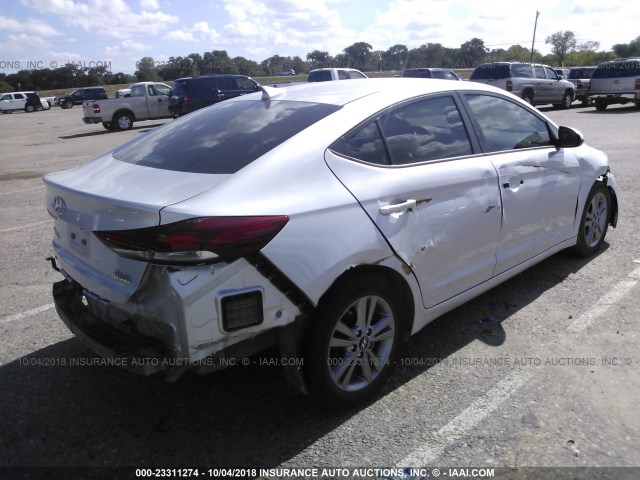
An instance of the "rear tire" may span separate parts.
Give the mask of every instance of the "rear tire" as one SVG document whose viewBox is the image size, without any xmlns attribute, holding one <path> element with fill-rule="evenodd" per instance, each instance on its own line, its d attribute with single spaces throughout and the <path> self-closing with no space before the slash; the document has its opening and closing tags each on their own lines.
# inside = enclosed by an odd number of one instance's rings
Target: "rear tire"
<svg viewBox="0 0 640 480">
<path fill-rule="evenodd" d="M 377 393 L 391 374 L 402 346 L 405 324 L 404 311 L 400 297 L 389 281 L 378 275 L 348 279 L 335 286 L 323 297 L 311 325 L 305 335 L 304 350 L 304 365 L 309 393 L 314 400 L 335 408 L 349 408 L 366 401 Z"/>
<path fill-rule="evenodd" d="M 596 98 L 595 102 L 595 106 L 596 110 L 601 111 L 607 110 L 606 109 L 608 105 L 606 101 L 604 99 L 600 98 Z"/>
<path fill-rule="evenodd" d="M 131 130 L 133 123 L 133 118 L 131 114 L 127 113 L 120 113 L 114 117 L 112 124 L 115 125 L 115 129 L 119 131 Z"/>
<path fill-rule="evenodd" d="M 611 208 L 611 196 L 607 187 L 600 182 L 596 182 L 592 187 L 588 195 L 582 215 L 576 245 L 571 249 L 571 253 L 584 257 L 588 257 L 592 256 L 602 248 L 608 228 Z"/>
<path fill-rule="evenodd" d="M 526 102 L 531 105 L 533 105 L 533 96 L 532 92 L 527 90 L 528 91 L 523 92 L 523 93 L 521 98 Z"/>
<path fill-rule="evenodd" d="M 103 127 L 108 130 L 111 131 L 113 131 L 115 129 L 112 123 L 110 122 L 102 122 Z"/>
</svg>

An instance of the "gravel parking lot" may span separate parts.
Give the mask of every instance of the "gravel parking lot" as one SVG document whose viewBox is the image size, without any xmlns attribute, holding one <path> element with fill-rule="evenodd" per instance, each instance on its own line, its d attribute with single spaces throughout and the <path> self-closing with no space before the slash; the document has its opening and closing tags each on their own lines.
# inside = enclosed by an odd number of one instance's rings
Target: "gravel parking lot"
<svg viewBox="0 0 640 480">
<path fill-rule="evenodd" d="M 202 376 L 187 374 L 174 384 L 157 377 L 142 378 L 102 362 L 73 338 L 56 315 L 51 298 L 51 284 L 61 278 L 44 259 L 51 254 L 52 221 L 46 213 L 42 175 L 77 166 L 168 121 L 138 122 L 130 132 L 109 132 L 100 125 L 83 125 L 81 108 L 1 115 L 0 164 L 0 238 L 2 245 L 0 292 L 0 478 L 24 478 L 51 473 L 43 467 L 73 467 L 77 470 L 57 470 L 59 478 L 93 478 L 114 473 L 104 467 L 120 467 L 118 478 L 135 478 L 135 468 L 172 468 L 199 469 L 201 476 L 213 476 L 214 468 L 248 469 L 245 476 L 275 476 L 294 468 L 342 468 L 387 468 L 390 474 L 403 467 L 430 467 L 418 473 L 432 475 L 436 466 L 444 477 L 461 468 L 496 469 L 496 478 L 514 478 L 516 470 L 558 478 L 569 476 L 569 468 L 590 467 L 588 478 L 640 478 L 640 356 L 638 352 L 640 299 L 640 203 L 636 189 L 640 178 L 640 110 L 632 106 L 613 106 L 603 112 L 577 106 L 564 112 L 542 108 L 556 123 L 581 129 L 589 144 L 606 152 L 622 193 L 618 228 L 609 230 L 605 251 L 588 261 L 560 253 L 437 320 L 413 337 L 385 396 L 363 408 L 345 412 L 327 412 L 291 390 L 269 353 L 217 374 Z"/>
</svg>

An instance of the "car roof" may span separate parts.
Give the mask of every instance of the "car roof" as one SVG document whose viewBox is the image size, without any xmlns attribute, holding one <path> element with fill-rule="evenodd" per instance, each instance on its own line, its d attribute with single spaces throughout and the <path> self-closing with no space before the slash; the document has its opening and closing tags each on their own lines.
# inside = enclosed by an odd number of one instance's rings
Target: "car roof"
<svg viewBox="0 0 640 480">
<path fill-rule="evenodd" d="M 179 79 L 174 80 L 174 82 L 179 81 L 194 80 L 201 79 L 213 78 L 226 77 L 246 77 L 245 75 L 235 74 L 208 74 L 206 75 L 194 76 L 178 78 Z M 159 82 L 154 82 L 157 83 Z"/>
<path fill-rule="evenodd" d="M 435 79 L 425 83 L 423 79 L 409 78 L 377 78 L 373 79 L 357 79 L 346 81 L 314 82 L 282 87 L 268 87 L 268 97 L 272 100 L 282 100 L 321 103 L 343 106 L 361 98 L 378 95 L 383 95 L 388 99 L 390 104 L 423 95 L 434 93 L 466 90 L 485 91 L 504 95 L 505 91 L 494 87 L 474 82 L 453 82 L 449 80 Z M 234 98 L 226 101 L 255 100 L 261 94 L 257 93 Z"/>
<path fill-rule="evenodd" d="M 631 63 L 640 62 L 640 57 L 631 57 L 627 58 L 620 58 L 603 62 L 600 65 L 620 63 L 626 63 L 630 62 Z"/>
<path fill-rule="evenodd" d="M 356 71 L 361 71 L 356 69 L 347 67 L 324 67 L 326 68 L 321 68 L 310 70 L 310 73 L 316 71 L 320 71 L 337 70 Z"/>
<path fill-rule="evenodd" d="M 418 67 L 414 68 L 407 68 L 402 71 L 427 71 L 425 70 L 432 71 L 439 71 L 448 70 L 448 69 L 437 67 Z"/>
</svg>

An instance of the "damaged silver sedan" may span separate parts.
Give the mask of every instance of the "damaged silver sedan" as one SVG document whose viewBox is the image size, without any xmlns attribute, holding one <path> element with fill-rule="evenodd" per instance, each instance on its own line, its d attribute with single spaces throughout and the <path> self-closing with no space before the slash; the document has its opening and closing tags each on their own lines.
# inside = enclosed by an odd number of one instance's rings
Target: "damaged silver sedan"
<svg viewBox="0 0 640 480">
<path fill-rule="evenodd" d="M 48 212 L 55 218 L 52 264 L 64 275 L 53 289 L 58 314 L 80 341 L 99 354 L 143 375 L 163 371 L 173 380 L 189 368 L 203 374 L 277 344 L 286 363 L 286 377 L 302 391 L 331 406 L 352 406 L 373 396 L 390 375 L 405 340 L 435 318 L 557 252 L 569 248 L 586 257 L 601 249 L 609 225 L 617 225 L 617 187 L 605 154 L 586 145 L 580 132 L 557 125 L 510 93 L 477 83 L 386 79 L 370 79 L 272 88 L 217 104 L 160 127 L 83 166 L 45 176 Z"/>
</svg>

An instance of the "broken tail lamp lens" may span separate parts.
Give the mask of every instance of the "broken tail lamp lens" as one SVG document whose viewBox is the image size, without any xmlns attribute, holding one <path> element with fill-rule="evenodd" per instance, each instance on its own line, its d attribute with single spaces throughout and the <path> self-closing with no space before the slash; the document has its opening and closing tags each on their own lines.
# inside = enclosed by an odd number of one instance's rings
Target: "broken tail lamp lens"
<svg viewBox="0 0 640 480">
<path fill-rule="evenodd" d="M 252 291 L 235 295 L 225 297 L 221 299 L 221 305 L 222 321 L 224 330 L 228 332 L 237 330 L 261 324 L 264 320 L 262 302 L 262 291 Z"/>
<path fill-rule="evenodd" d="M 250 216 L 248 217 L 200 217 L 165 225 L 131 230 L 109 231 L 98 231 L 94 234 L 120 256 L 164 265 L 199 264 L 222 260 L 229 261 L 258 252 L 268 244 L 284 227 L 289 220 L 287 216 Z"/>
</svg>

